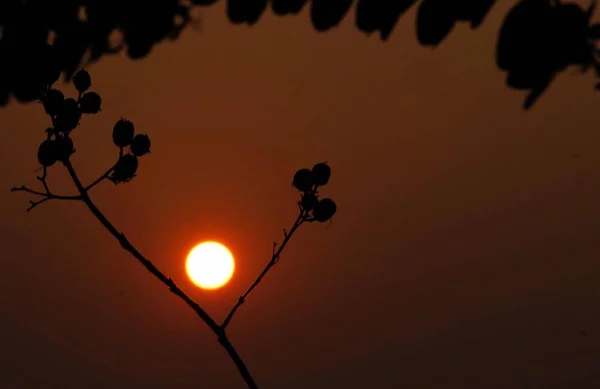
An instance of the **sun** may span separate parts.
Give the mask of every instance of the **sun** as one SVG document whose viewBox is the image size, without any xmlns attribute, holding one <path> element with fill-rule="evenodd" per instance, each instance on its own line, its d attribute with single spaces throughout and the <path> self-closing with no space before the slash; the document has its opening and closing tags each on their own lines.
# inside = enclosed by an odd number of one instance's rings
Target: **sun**
<svg viewBox="0 0 600 389">
<path fill-rule="evenodd" d="M 206 241 L 195 246 L 189 253 L 186 260 L 186 271 L 191 281 L 196 285 L 204 289 L 216 289 L 225 285 L 231 278 L 234 271 L 235 265 L 233 256 L 228 248 L 218 242 L 212 241 Z"/>
</svg>

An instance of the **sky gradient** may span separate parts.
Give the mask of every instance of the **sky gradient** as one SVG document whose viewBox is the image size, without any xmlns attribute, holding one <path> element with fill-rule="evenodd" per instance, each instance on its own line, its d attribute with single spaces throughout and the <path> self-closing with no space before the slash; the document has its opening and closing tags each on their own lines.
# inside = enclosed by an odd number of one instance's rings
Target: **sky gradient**
<svg viewBox="0 0 600 389">
<path fill-rule="evenodd" d="M 111 126 L 123 116 L 152 137 L 152 154 L 140 160 L 139 176 L 126 185 L 101 184 L 91 195 L 99 207 L 133 244 L 213 315 L 221 319 L 270 258 L 272 244 L 295 219 L 297 194 L 290 186 L 294 171 L 327 159 L 333 176 L 323 193 L 337 200 L 338 212 L 329 228 L 322 224 L 302 226 L 279 262 L 233 319 L 228 332 L 261 389 L 399 388 L 588 389 L 600 387 L 600 249 L 597 243 L 600 230 L 600 142 L 594 117 L 600 97 L 593 90 L 592 77 L 568 69 L 529 112 L 522 112 L 523 93 L 508 89 L 494 62 L 494 45 L 500 23 L 512 2 L 496 5 L 478 32 L 461 25 L 438 50 L 419 47 L 414 36 L 414 9 L 405 14 L 387 44 L 358 32 L 350 19 L 329 33 L 317 34 L 305 14 L 277 19 L 268 12 L 254 28 L 228 24 L 222 2 L 204 11 L 204 32 L 188 30 L 178 42 L 161 44 L 142 62 L 114 56 L 89 67 L 95 90 L 103 96 L 103 112 L 85 119 L 73 135 L 77 151 L 71 159 L 86 183 L 94 179 L 115 161 L 117 151 L 111 142 Z M 29 196 L 8 191 L 13 185 L 35 186 L 36 152 L 48 123 L 41 106 L 12 104 L 0 112 L 5 139 L 1 154 L 0 189 L 0 267 L 0 387 L 8 389 L 193 388 L 235 389 L 245 387 L 234 366 L 206 326 L 119 246 L 82 204 L 51 201 L 26 214 Z M 202 291 L 187 280 L 183 259 L 196 242 L 215 238 L 230 247 L 238 263 L 230 285 L 217 291 Z M 74 192 L 64 168 L 50 168 L 50 183 L 56 192 Z"/>
</svg>

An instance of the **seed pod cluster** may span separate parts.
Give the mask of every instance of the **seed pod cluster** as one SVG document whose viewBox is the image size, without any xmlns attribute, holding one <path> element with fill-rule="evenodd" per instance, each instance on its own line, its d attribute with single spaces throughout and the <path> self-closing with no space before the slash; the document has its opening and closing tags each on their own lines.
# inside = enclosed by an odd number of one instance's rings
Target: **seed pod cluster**
<svg viewBox="0 0 600 389">
<path fill-rule="evenodd" d="M 92 80 L 88 72 L 81 69 L 73 78 L 73 82 L 79 94 L 79 99 L 68 98 L 59 90 L 51 87 L 59 77 L 53 77 L 45 86 L 41 97 L 41 101 L 45 111 L 52 121 L 52 126 L 46 130 L 48 138 L 41 143 L 38 149 L 38 161 L 45 167 L 49 167 L 58 162 L 66 162 L 74 152 L 74 146 L 70 134 L 79 124 L 83 114 L 95 114 L 100 111 L 101 103 L 101 96 L 95 92 L 88 91 L 91 86 Z"/>
<path fill-rule="evenodd" d="M 336 212 L 337 208 L 336 204 L 331 198 L 319 198 L 318 188 L 328 183 L 331 176 L 331 170 L 329 166 L 325 161 L 314 165 L 312 169 L 304 168 L 300 169 L 294 174 L 292 186 L 301 192 L 301 199 L 299 204 L 303 212 L 305 212 L 305 220 L 310 221 L 326 222 L 332 218 Z"/>
<path fill-rule="evenodd" d="M 46 85 L 42 94 L 41 101 L 46 112 L 52 120 L 52 127 L 46 128 L 47 138 L 39 146 L 37 156 L 39 163 L 46 168 L 60 162 L 67 162 L 75 150 L 70 134 L 78 126 L 83 114 L 96 114 L 100 112 L 102 100 L 99 94 L 90 90 L 92 83 L 92 78 L 86 70 L 81 70 L 73 77 L 72 81 L 79 95 L 77 99 L 73 98 L 68 98 L 59 90 L 51 87 L 56 80 Z M 129 182 L 136 175 L 139 165 L 138 158 L 149 153 L 151 144 L 150 139 L 147 134 L 135 134 L 135 127 L 131 121 L 122 118 L 116 122 L 113 128 L 112 137 L 113 143 L 120 148 L 119 158 L 108 178 L 115 183 Z"/>
<path fill-rule="evenodd" d="M 139 166 L 138 158 L 150 153 L 151 142 L 148 134 L 135 134 L 135 127 L 133 123 L 126 119 L 122 118 L 117 121 L 113 127 L 112 138 L 113 142 L 121 151 L 121 155 L 110 177 L 109 178 L 115 183 L 129 182 L 135 175 Z"/>
<path fill-rule="evenodd" d="M 139 164 L 138 159 L 135 155 L 131 154 L 125 154 L 120 157 L 113 170 L 109 178 L 112 182 L 116 184 L 130 181 L 132 179 L 135 177 Z"/>
<path fill-rule="evenodd" d="M 149 136 L 146 134 L 135 134 L 135 127 L 133 123 L 126 119 L 122 118 L 117 121 L 113 127 L 112 138 L 114 144 L 118 147 L 122 149 L 129 147 L 129 150 L 134 156 L 139 157 L 150 153 L 151 142 Z"/>
<path fill-rule="evenodd" d="M 45 140 L 39 145 L 37 158 L 40 164 L 45 167 L 49 167 L 53 165 L 58 161 L 62 162 L 66 162 L 74 152 L 74 147 L 72 139 L 67 135 L 58 135 Z"/>
<path fill-rule="evenodd" d="M 42 94 L 41 101 L 47 114 L 51 117 L 53 124 L 53 128 L 51 134 L 58 136 L 66 136 L 78 126 L 83 114 L 96 114 L 100 112 L 102 103 L 101 97 L 97 92 L 89 91 L 92 81 L 91 77 L 87 71 L 82 69 L 73 76 L 73 82 L 79 94 L 79 98 L 66 98 L 60 90 L 52 88 L 50 83 L 45 89 Z"/>
</svg>

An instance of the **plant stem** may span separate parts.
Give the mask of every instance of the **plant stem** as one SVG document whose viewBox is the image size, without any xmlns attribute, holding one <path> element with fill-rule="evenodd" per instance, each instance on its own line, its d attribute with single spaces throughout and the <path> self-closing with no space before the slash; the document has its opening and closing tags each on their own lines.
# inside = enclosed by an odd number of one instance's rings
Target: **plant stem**
<svg viewBox="0 0 600 389">
<path fill-rule="evenodd" d="M 24 186 L 19 186 L 21 187 L 15 187 L 11 188 L 11 192 L 14 192 L 21 191 L 25 192 L 39 196 L 46 197 L 50 199 L 65 200 L 82 200 L 81 196 L 62 195 L 58 195 L 51 193 L 45 193 L 30 189 Z"/>
<path fill-rule="evenodd" d="M 289 241 L 292 235 L 303 222 L 305 216 L 305 212 L 301 210 L 299 215 L 289 232 L 284 231 L 284 240 L 277 250 L 273 252 L 272 258 L 254 282 L 243 294 L 238 300 L 225 319 L 220 328 L 224 330 L 231 320 L 236 312 L 244 303 L 246 299 L 255 287 L 257 287 L 263 278 L 268 272 L 278 261 L 283 250 Z"/>
<path fill-rule="evenodd" d="M 93 188 L 93 187 L 109 177 L 110 173 L 114 170 L 115 166 L 113 166 L 109 169 L 102 175 L 93 182 L 84 188 L 86 192 L 87 192 Z"/>
<path fill-rule="evenodd" d="M 180 289 L 171 278 L 165 275 L 150 261 L 143 256 L 127 239 L 123 233 L 119 232 L 115 226 L 110 222 L 96 206 L 91 199 L 86 188 L 82 184 L 69 160 L 64 163 L 75 185 L 81 196 L 81 199 L 93 214 L 100 222 L 119 242 L 124 249 L 130 253 L 149 271 L 164 284 L 168 287 L 171 292 L 182 299 L 206 324 L 217 336 L 220 343 L 226 351 L 236 366 L 240 374 L 246 383 L 249 389 L 259 389 L 241 358 L 229 340 L 224 329 L 216 323 L 214 319 L 195 302 Z"/>
</svg>

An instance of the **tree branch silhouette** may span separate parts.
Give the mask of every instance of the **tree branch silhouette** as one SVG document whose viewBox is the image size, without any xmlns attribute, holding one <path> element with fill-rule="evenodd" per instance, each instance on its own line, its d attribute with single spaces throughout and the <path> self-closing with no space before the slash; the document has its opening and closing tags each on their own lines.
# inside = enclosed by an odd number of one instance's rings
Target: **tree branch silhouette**
<svg viewBox="0 0 600 389">
<path fill-rule="evenodd" d="M 110 175 L 114 170 L 116 165 L 115 165 L 110 168 L 103 174 L 95 180 L 90 184 L 84 188 L 86 192 L 87 191 L 91 190 L 92 188 L 106 179 L 108 179 Z"/>
<path fill-rule="evenodd" d="M 180 288 L 176 284 L 172 279 L 163 273 L 149 260 L 144 257 L 130 242 L 103 214 L 94 203 L 89 195 L 88 191 L 81 183 L 70 161 L 68 159 L 64 164 L 80 194 L 82 201 L 96 218 L 120 244 L 122 248 L 128 252 L 135 258 L 153 275 L 166 286 L 175 295 L 184 301 L 205 323 L 217 336 L 220 343 L 225 349 L 235 364 L 240 374 L 251 389 L 258 388 L 246 366 L 231 343 L 227 338 L 225 331 L 219 327 L 209 314 L 201 308 L 199 304 L 194 301 Z"/>
<path fill-rule="evenodd" d="M 130 59 L 137 60 L 147 57 L 157 43 L 166 40 L 176 41 L 186 28 L 198 26 L 198 20 L 192 16 L 195 9 L 215 5 L 218 0 L 163 0 L 151 2 L 142 2 L 130 0 L 28 0 L 5 0 L 0 3 L 0 106 L 8 104 L 12 95 L 21 103 L 39 99 L 40 86 L 56 79 L 63 73 L 68 82 L 82 65 L 96 62 L 105 56 L 125 52 Z M 591 23 L 595 0 L 586 11 L 576 3 L 557 0 L 514 0 L 516 4 L 506 16 L 498 33 L 496 57 L 497 68 L 507 73 L 506 85 L 510 88 L 529 91 L 522 108 L 530 109 L 548 87 L 555 77 L 569 66 L 580 66 L 583 72 L 596 67 L 597 50 L 595 44 L 600 37 L 600 24 Z M 415 35 L 420 45 L 436 47 L 444 42 L 457 24 L 466 23 L 473 29 L 479 28 L 497 0 L 221 0 L 226 2 L 227 17 L 232 24 L 255 25 L 269 8 L 278 16 L 295 15 L 310 6 L 310 20 L 314 29 L 320 33 L 336 28 L 353 9 L 356 28 L 368 35 L 378 33 L 382 41 L 387 41 L 401 17 L 412 7 L 418 6 L 415 24 Z M 513 58 L 511 65 L 506 65 L 505 58 Z M 600 90 L 600 81 L 596 81 L 596 88 Z M 49 45 L 49 35 L 54 37 Z"/>
<path fill-rule="evenodd" d="M 273 241 L 273 253 L 270 260 L 264 269 L 257 278 L 246 291 L 242 294 L 221 325 L 221 329 L 225 329 L 238 309 L 244 304 L 248 296 L 254 288 L 256 288 L 263 278 L 268 272 L 278 261 L 285 247 L 294 233 L 306 219 L 306 211 L 301 208 L 299 215 L 293 225 L 288 232 L 284 229 L 284 239 L 281 245 L 277 249 L 277 243 Z"/>
<path fill-rule="evenodd" d="M 219 342 L 235 365 L 240 375 L 249 389 L 259 389 L 245 364 L 228 337 L 225 328 L 245 298 L 259 283 L 267 272 L 278 260 L 291 237 L 303 222 L 324 222 L 331 219 L 336 211 L 335 202 L 328 198 L 319 198 L 318 187 L 326 184 L 329 180 L 331 172 L 327 163 L 318 163 L 311 169 L 300 169 L 294 176 L 292 185 L 302 193 L 298 205 L 300 213 L 289 233 L 285 232 L 284 241 L 275 253 L 275 245 L 272 259 L 258 278 L 242 296 L 225 320 L 224 324 L 220 325 L 196 302 L 185 293 L 173 280 L 162 272 L 149 260 L 137 250 L 124 234 L 115 227 L 93 202 L 89 192 L 103 180 L 109 180 L 116 184 L 128 183 L 135 177 L 139 166 L 138 158 L 150 153 L 150 138 L 145 134 L 135 134 L 135 126 L 129 121 L 122 118 L 114 125 L 112 134 L 113 142 L 119 149 L 118 161 L 104 173 L 87 186 L 83 185 L 71 161 L 74 149 L 71 133 L 79 126 L 82 114 L 99 114 L 102 100 L 99 94 L 88 90 L 91 85 L 91 77 L 85 70 L 81 70 L 73 77 L 73 82 L 79 93 L 77 99 L 67 98 L 58 89 L 52 89 L 51 84 L 45 85 L 41 98 L 45 111 L 51 117 L 52 127 L 47 130 L 47 139 L 42 142 L 38 150 L 38 158 L 44 173 L 38 177 L 44 188 L 43 192 L 23 186 L 11 188 L 12 192 L 24 192 L 42 197 L 40 201 L 32 202 L 27 211 L 48 200 L 78 200 L 83 202 L 94 216 L 119 243 L 123 249 L 129 253 L 174 294 L 186 303 L 216 336 Z M 51 192 L 47 180 L 47 170 L 59 161 L 67 170 L 79 194 L 75 196 L 56 195 Z"/>
<path fill-rule="evenodd" d="M 42 184 L 44 188 L 44 192 L 37 191 L 29 188 L 23 185 L 19 187 L 15 187 L 11 188 L 11 192 L 16 192 L 21 191 L 36 195 L 42 197 L 42 199 L 37 201 L 30 201 L 30 206 L 26 210 L 29 212 L 37 206 L 47 201 L 52 200 L 82 200 L 82 196 L 64 195 L 57 195 L 52 193 L 47 182 L 47 167 L 43 165 L 43 175 L 36 177 Z"/>
</svg>

